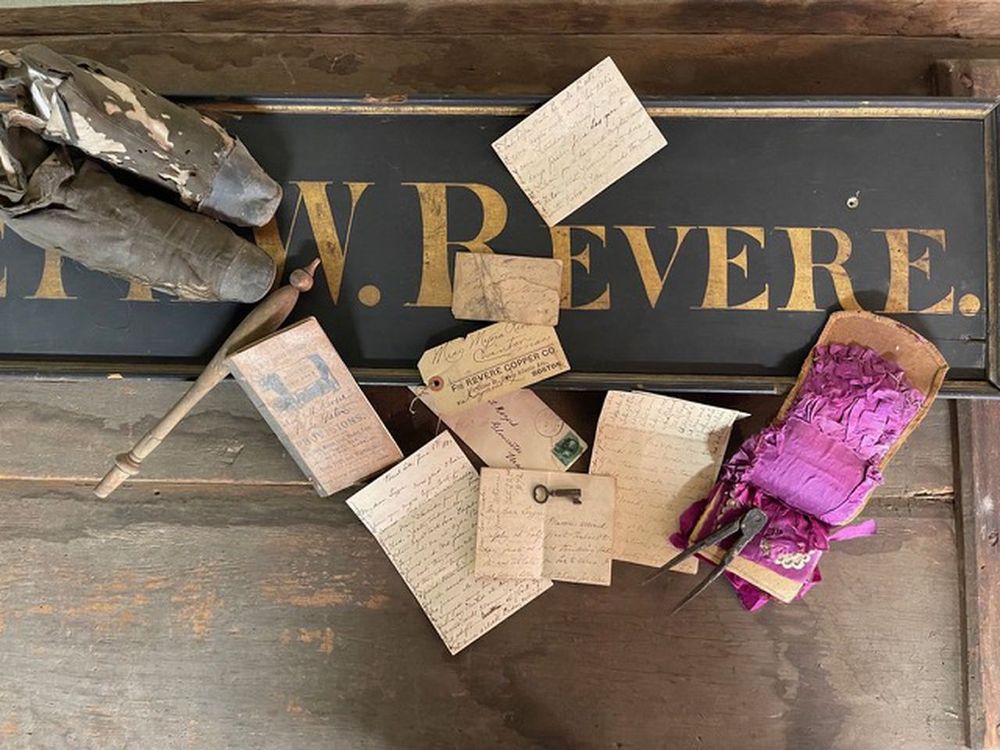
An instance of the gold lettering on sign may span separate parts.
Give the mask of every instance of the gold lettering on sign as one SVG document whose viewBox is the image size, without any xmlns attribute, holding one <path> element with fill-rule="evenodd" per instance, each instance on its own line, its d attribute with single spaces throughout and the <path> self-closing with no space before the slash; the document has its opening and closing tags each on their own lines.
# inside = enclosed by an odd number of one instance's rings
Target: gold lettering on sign
<svg viewBox="0 0 1000 750">
<path fill-rule="evenodd" d="M 123 299 L 127 301 L 152 302 L 155 301 L 152 295 L 152 289 L 147 285 L 134 281 L 130 281 L 127 294 Z"/>
<path fill-rule="evenodd" d="M 700 309 L 751 310 L 767 310 L 769 306 L 769 285 L 765 283 L 761 292 L 752 298 L 741 303 L 731 304 L 728 285 L 730 265 L 742 270 L 744 278 L 749 278 L 747 257 L 748 253 L 748 245 L 745 240 L 741 242 L 740 250 L 730 258 L 728 248 L 730 231 L 738 232 L 755 240 L 763 251 L 764 245 L 764 227 L 750 227 L 706 226 L 708 241 L 708 275 L 704 297 Z"/>
<path fill-rule="evenodd" d="M 915 260 L 910 260 L 910 235 L 915 234 L 932 239 L 940 245 L 942 252 L 946 250 L 945 230 L 941 229 L 921 229 L 899 228 L 897 229 L 874 229 L 885 235 L 889 256 L 889 289 L 883 312 L 913 312 L 937 314 L 952 314 L 954 310 L 954 286 L 950 287 L 946 295 L 932 305 L 916 311 L 910 309 L 910 290 L 911 268 L 919 270 L 929 282 L 930 278 L 930 249 L 926 248 L 921 256 Z"/>
<path fill-rule="evenodd" d="M 451 305 L 452 290 L 449 269 L 449 246 L 461 246 L 472 252 L 493 252 L 488 244 L 502 232 L 506 225 L 508 213 L 507 206 L 501 194 L 487 185 L 476 183 L 431 183 L 415 182 L 401 184 L 414 187 L 417 191 L 420 205 L 423 241 L 421 279 L 416 301 L 406 305 L 421 307 L 447 307 Z M 483 214 L 482 224 L 474 237 L 467 240 L 452 239 L 448 235 L 447 212 L 447 188 L 463 188 L 470 191 L 479 199 Z"/>
<path fill-rule="evenodd" d="M 572 302 L 572 264 L 577 263 L 590 273 L 590 241 L 586 243 L 581 251 L 575 254 L 572 253 L 572 231 L 577 230 L 587 232 L 600 240 L 603 247 L 606 243 L 606 228 L 602 225 L 557 225 L 549 227 L 553 258 L 562 260 L 562 269 L 561 308 L 576 310 L 606 310 L 611 308 L 610 284 L 606 284 L 603 292 L 596 298 L 586 303 L 574 306 Z"/>
<path fill-rule="evenodd" d="M 374 183 L 362 182 L 345 182 L 350 194 L 350 208 L 345 231 L 341 239 L 327 192 L 328 181 L 292 181 L 299 191 L 286 239 L 283 243 L 274 218 L 264 227 L 254 229 L 255 240 L 276 262 L 278 269 L 276 279 L 280 280 L 301 207 L 305 206 L 307 216 L 321 261 L 321 269 L 324 273 L 331 298 L 336 305 L 338 301 L 356 208 L 365 190 Z"/>
<path fill-rule="evenodd" d="M 273 217 L 268 223 L 260 227 L 253 227 L 252 229 L 255 243 L 271 256 L 276 265 L 276 273 L 274 286 L 280 285 L 287 256 L 287 243 L 282 241 L 277 224 L 277 218 Z M 288 229 L 288 242 L 290 242 L 294 231 L 294 227 L 298 214 L 298 202 L 293 217 Z"/>
<path fill-rule="evenodd" d="M 822 227 L 774 227 L 779 231 L 784 231 L 788 234 L 793 261 L 793 284 L 788 301 L 784 307 L 777 308 L 781 311 L 820 311 L 816 304 L 814 284 L 815 269 L 821 268 L 828 272 L 841 307 L 846 310 L 857 310 L 861 308 L 854 294 L 850 279 L 843 265 L 851 256 L 852 244 L 849 236 L 842 229 Z M 824 263 L 815 261 L 813 250 L 813 237 L 816 232 L 825 232 L 835 239 L 837 248 L 833 261 Z"/>
<path fill-rule="evenodd" d="M 54 250 L 45 248 L 42 275 L 35 292 L 26 299 L 72 300 L 77 298 L 66 295 L 62 279 L 62 256 Z"/>
<path fill-rule="evenodd" d="M 682 244 L 688 233 L 694 227 L 684 226 L 673 227 L 676 231 L 676 238 L 673 250 L 662 275 L 659 271 L 648 238 L 648 231 L 655 227 L 643 226 L 616 226 L 625 236 L 639 272 L 641 280 L 651 307 L 655 308 L 666 281 L 669 276 Z"/>
</svg>

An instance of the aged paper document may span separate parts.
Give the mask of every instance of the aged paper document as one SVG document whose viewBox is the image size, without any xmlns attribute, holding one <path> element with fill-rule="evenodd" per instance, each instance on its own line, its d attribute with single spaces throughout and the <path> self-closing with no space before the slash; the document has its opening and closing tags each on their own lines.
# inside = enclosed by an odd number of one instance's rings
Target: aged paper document
<svg viewBox="0 0 1000 750">
<path fill-rule="evenodd" d="M 489 467 L 565 471 L 586 451 L 588 444 L 533 392 L 526 389 L 516 391 L 449 415 L 439 415 L 433 395 L 422 388 L 412 388 L 413 393 L 422 393 L 421 400 L 453 432 Z"/>
<path fill-rule="evenodd" d="M 453 287 L 452 312 L 456 319 L 513 322 L 554 326 L 559 318 L 562 278 L 562 261 L 555 259 L 467 252 L 456 253 Z"/>
<path fill-rule="evenodd" d="M 320 495 L 327 496 L 347 487 L 400 460 L 401 452 L 316 320 L 310 317 L 269 336 L 230 356 L 226 365 Z"/>
<path fill-rule="evenodd" d="M 715 483 L 734 420 L 747 416 L 740 412 L 648 393 L 611 391 L 607 394 L 598 424 L 590 469 L 591 473 L 614 476 L 617 482 L 614 559 L 652 566 L 661 566 L 679 551 L 668 542 L 669 535 L 677 531 L 680 514 L 692 503 L 704 498 Z M 675 568 L 679 571 L 693 573 L 697 571 L 697 561 L 693 558 Z"/>
<path fill-rule="evenodd" d="M 475 567 L 476 575 L 507 579 L 538 578 L 610 586 L 614 529 L 615 479 L 605 476 L 484 468 L 481 473 Z M 536 502 L 537 486 L 549 491 L 570 488 L 580 490 L 579 504 L 567 497 L 550 496 L 543 502 Z"/>
<path fill-rule="evenodd" d="M 553 327 L 512 323 L 496 323 L 428 350 L 422 355 L 417 366 L 428 391 L 434 398 L 435 410 L 444 415 L 482 403 L 569 370 L 569 364 Z"/>
<path fill-rule="evenodd" d="M 475 470 L 451 435 L 445 432 L 351 497 L 347 503 L 375 537 L 425 612 L 451 654 L 455 654 L 550 587 L 550 580 L 507 581 L 475 578 L 474 570 L 479 480 Z"/>
<path fill-rule="evenodd" d="M 609 56 L 492 144 L 493 148 L 548 225 L 553 226 L 665 146 L 667 142 Z"/>
</svg>

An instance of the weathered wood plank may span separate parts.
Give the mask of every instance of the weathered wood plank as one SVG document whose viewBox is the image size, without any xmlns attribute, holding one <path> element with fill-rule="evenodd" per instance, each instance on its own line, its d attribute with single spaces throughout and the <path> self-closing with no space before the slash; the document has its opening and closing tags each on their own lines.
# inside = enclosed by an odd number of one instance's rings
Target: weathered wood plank
<svg viewBox="0 0 1000 750">
<path fill-rule="evenodd" d="M 415 95 L 547 95 L 556 92 L 605 56 L 613 55 L 631 85 L 644 96 L 713 95 L 926 95 L 930 90 L 930 69 L 934 59 L 1000 56 L 1000 40 L 976 41 L 948 38 L 685 34 L 668 36 L 651 34 L 513 35 L 315 35 L 194 33 L 61 36 L 37 38 L 60 51 L 93 58 L 120 68 L 162 93 L 198 95 L 311 94 L 372 96 Z M 0 47 L 19 46 L 26 37 L 0 36 Z"/>
<path fill-rule="evenodd" d="M 287 0 L 204 0 L 194 3 L 153 3 L 137 7 L 100 7 L 9 9 L 0 16 L 7 34 L 28 35 L 91 33 L 121 34 L 159 32 L 406 33 L 455 34 L 528 33 L 577 34 L 604 33 L 774 33 L 957 37 L 1000 37 L 1000 21 L 992 0 L 855 0 L 573 0 L 433 0 L 388 3 L 377 0 L 296 0 L 293 13 Z"/>
<path fill-rule="evenodd" d="M 964 715 L 967 742 L 975 750 L 997 750 L 1000 746 L 1000 544 L 1000 512 L 993 500 L 1000 492 L 1000 403 L 960 403 L 957 412 L 957 468 L 960 479 L 955 507 L 958 524 L 958 541 L 962 575 L 964 637 L 963 641 Z M 946 96 L 972 96 L 986 98 L 1000 96 L 1000 63 L 988 60 L 944 60 L 937 63 L 934 70 L 938 92 Z"/>
<path fill-rule="evenodd" d="M 1000 92 L 1000 60 L 980 59 L 959 59 L 957 60 L 940 60 L 935 63 L 934 70 L 936 89 L 939 95 L 978 98 L 996 98 Z"/>
<path fill-rule="evenodd" d="M 966 719 L 970 744 L 976 750 L 997 750 L 1000 746 L 1000 542 L 1000 402 L 969 402 L 960 405 L 958 411 L 958 440 L 961 486 L 956 512 L 959 522 L 960 557 L 964 574 L 965 671 L 967 708 Z"/>
<path fill-rule="evenodd" d="M 191 384 L 182 382 L 113 380 L 65 383 L 6 380 L 0 383 L 0 448 L 0 478 L 23 477 L 93 483 L 110 467 L 114 456 L 126 450 L 154 424 Z M 238 386 L 231 379 L 212 391 L 143 464 L 141 479 L 222 482 L 301 483 L 306 480 Z"/>
<path fill-rule="evenodd" d="M 53 382 L 10 379 L 0 382 L 0 479 L 24 479 L 88 483 L 97 481 L 109 467 L 113 456 L 129 448 L 187 388 L 188 383 L 164 380 L 108 380 Z M 144 463 L 142 473 L 133 481 L 305 485 L 306 480 L 237 385 L 228 379 L 207 396 Z M 925 421 L 904 446 L 886 471 L 886 481 L 876 496 L 884 503 L 923 499 L 950 500 L 953 490 L 952 449 L 952 415 L 949 403 L 942 401 L 934 406 Z M 411 393 L 403 387 L 373 387 L 364 389 L 406 455 L 430 440 L 441 428 L 436 418 L 420 403 L 410 413 Z M 539 395 L 591 445 L 604 393 L 538 390 Z M 781 403 L 781 397 L 715 396 L 687 397 L 750 412 L 751 418 L 737 423 L 731 447 L 771 421 Z M 576 468 L 583 471 L 590 461 L 585 455 Z"/>
<path fill-rule="evenodd" d="M 92 500 L 84 488 L 3 483 L 0 494 L 0 744 L 18 749 L 53 744 L 81 747 L 509 747 L 756 747 L 872 750 L 956 747 L 961 740 L 957 568 L 950 508 L 937 504 L 889 512 L 876 509 L 881 535 L 840 545 L 823 561 L 824 583 L 801 602 L 752 615 L 742 612 L 726 584 L 717 584 L 676 617 L 666 619 L 666 608 L 693 583 L 687 576 L 670 576 L 661 587 L 639 587 L 645 568 L 618 564 L 611 589 L 560 584 L 456 657 L 451 659 L 388 560 L 339 498 L 319 500 L 304 489 L 150 487 L 125 489 L 107 501 Z"/>
</svg>

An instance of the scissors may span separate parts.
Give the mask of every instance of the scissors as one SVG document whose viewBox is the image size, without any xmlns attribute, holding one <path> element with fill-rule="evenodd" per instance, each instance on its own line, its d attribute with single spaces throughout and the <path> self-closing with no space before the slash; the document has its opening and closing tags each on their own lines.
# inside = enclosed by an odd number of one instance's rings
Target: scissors
<svg viewBox="0 0 1000 750">
<path fill-rule="evenodd" d="M 644 580 L 642 586 L 647 584 L 668 570 L 706 548 L 712 546 L 733 535 L 739 533 L 737 538 L 726 552 L 718 566 L 697 586 L 690 592 L 671 610 L 670 614 L 675 613 L 722 575 L 725 570 L 748 544 L 761 532 L 768 522 L 768 516 L 759 508 L 751 508 L 737 519 L 684 550 Z"/>
</svg>

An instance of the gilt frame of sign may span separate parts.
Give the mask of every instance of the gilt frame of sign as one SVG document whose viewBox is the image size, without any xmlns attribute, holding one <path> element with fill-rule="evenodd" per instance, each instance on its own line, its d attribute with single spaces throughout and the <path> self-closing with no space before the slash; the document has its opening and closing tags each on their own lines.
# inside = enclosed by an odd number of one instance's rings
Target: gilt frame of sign
<svg viewBox="0 0 1000 750">
<path fill-rule="evenodd" d="M 286 191 L 276 219 L 253 235 L 287 272 L 319 255 L 324 260 L 316 288 L 302 298 L 291 320 L 315 315 L 361 383 L 415 383 L 420 352 L 482 325 L 454 320 L 449 306 L 454 253 L 472 251 L 559 258 L 563 263 L 562 312 L 557 330 L 574 371 L 550 381 L 554 387 L 778 392 L 789 385 L 831 310 L 861 308 L 891 315 L 933 340 L 952 366 L 944 392 L 953 395 L 998 395 L 996 117 L 994 103 L 965 100 L 815 101 L 706 100 L 646 102 L 670 144 L 554 227 L 547 227 L 489 146 L 538 104 L 518 101 L 365 101 L 288 99 L 195 103 L 238 135 Z M 0 240 L 0 369 L 10 373 L 192 375 L 247 309 L 229 303 L 188 303 L 91 271 L 27 244 L 7 229 Z"/>
</svg>

